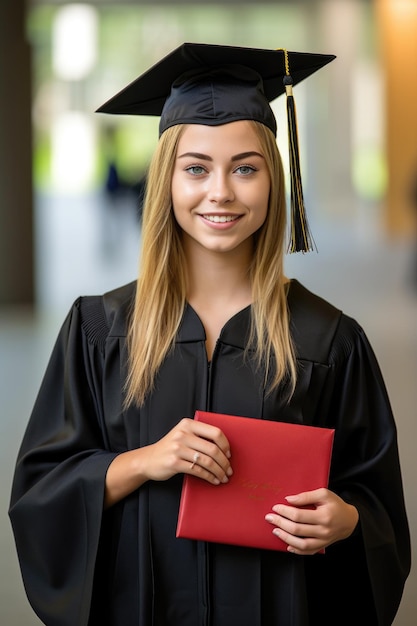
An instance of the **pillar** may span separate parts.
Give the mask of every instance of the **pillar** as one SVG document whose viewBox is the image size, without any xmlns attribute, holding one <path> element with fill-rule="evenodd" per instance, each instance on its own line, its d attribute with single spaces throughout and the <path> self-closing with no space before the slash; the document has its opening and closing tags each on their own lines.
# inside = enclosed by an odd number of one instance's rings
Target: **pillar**
<svg viewBox="0 0 417 626">
<path fill-rule="evenodd" d="M 417 83 L 416 78 L 417 56 L 417 0 L 374 0 L 379 34 L 379 52 L 384 74 L 386 111 L 386 150 L 388 169 L 388 186 L 385 211 L 387 229 L 394 237 L 410 234 L 414 236 L 415 229 L 414 222 L 417 207 L 411 202 L 411 185 L 417 186 Z"/>
<path fill-rule="evenodd" d="M 0 4 L 0 305 L 32 304 L 34 299 L 33 234 L 32 152 L 31 129 L 31 75 L 30 48 L 25 36 L 25 0 L 2 0 Z"/>
</svg>

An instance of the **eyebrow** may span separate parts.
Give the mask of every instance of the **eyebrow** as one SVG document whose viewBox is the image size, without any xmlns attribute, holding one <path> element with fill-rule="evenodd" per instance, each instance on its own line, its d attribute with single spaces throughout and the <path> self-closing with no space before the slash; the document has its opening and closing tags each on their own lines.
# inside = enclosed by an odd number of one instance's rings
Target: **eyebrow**
<svg viewBox="0 0 417 626">
<path fill-rule="evenodd" d="M 231 159 L 232 162 L 239 161 L 251 157 L 256 156 L 264 159 L 263 155 L 258 152 L 254 151 L 247 151 L 249 152 L 244 152 L 233 156 Z M 198 159 L 212 162 L 213 160 L 211 156 L 196 152 L 188 152 L 178 156 L 178 158 L 183 158 L 190 157 Z"/>
</svg>

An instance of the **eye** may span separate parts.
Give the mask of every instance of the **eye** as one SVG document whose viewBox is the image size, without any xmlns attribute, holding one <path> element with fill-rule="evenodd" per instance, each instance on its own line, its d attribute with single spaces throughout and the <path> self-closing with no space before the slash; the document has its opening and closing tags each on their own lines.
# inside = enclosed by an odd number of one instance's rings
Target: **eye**
<svg viewBox="0 0 417 626">
<path fill-rule="evenodd" d="M 243 176 L 247 176 L 257 171 L 258 170 L 254 167 L 250 165 L 241 165 L 235 169 L 235 172 Z"/>
<path fill-rule="evenodd" d="M 185 168 L 185 171 L 189 173 L 194 176 L 199 176 L 205 173 L 206 171 L 204 167 L 200 165 L 192 165 Z"/>
</svg>

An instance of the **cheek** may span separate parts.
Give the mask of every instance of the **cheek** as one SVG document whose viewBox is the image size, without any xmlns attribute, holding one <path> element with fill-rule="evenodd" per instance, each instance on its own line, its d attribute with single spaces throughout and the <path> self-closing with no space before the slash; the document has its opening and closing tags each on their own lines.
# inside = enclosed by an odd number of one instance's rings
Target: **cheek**
<svg viewBox="0 0 417 626">
<path fill-rule="evenodd" d="M 187 185 L 174 176 L 171 187 L 171 198 L 172 210 L 175 220 L 181 228 L 185 227 L 187 220 L 194 205 L 192 194 L 191 195 Z"/>
<path fill-rule="evenodd" d="M 270 192 L 270 188 L 269 181 L 266 181 L 264 185 L 258 187 L 252 197 L 253 205 L 255 209 L 255 214 L 259 217 L 259 221 L 264 222 L 266 218 L 268 212 Z"/>
<path fill-rule="evenodd" d="M 261 228 L 265 222 L 267 217 L 268 211 L 268 205 L 262 204 L 264 205 L 260 206 L 257 215 L 257 229 Z"/>
<path fill-rule="evenodd" d="M 173 206 L 175 206 L 177 203 L 179 199 L 180 187 L 179 183 L 178 178 L 174 173 L 171 184 L 171 197 Z"/>
<path fill-rule="evenodd" d="M 192 205 L 198 200 L 202 192 L 201 185 L 197 185 L 195 181 L 191 181 L 181 176 L 174 176 L 172 180 L 171 191 L 172 202 L 174 206 L 185 207 Z"/>
</svg>

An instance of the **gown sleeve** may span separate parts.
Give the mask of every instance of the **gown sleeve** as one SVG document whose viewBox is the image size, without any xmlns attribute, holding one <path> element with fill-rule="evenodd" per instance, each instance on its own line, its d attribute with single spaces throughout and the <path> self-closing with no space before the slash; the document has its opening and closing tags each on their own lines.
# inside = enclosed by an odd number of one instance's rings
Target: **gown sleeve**
<svg viewBox="0 0 417 626">
<path fill-rule="evenodd" d="M 99 420 L 100 377 L 96 375 L 103 358 L 99 348 L 88 341 L 81 320 L 79 299 L 74 305 L 63 325 L 52 353 L 18 456 L 13 483 L 9 515 L 11 520 L 26 593 L 33 608 L 42 621 L 49 626 L 84 626 L 88 623 L 96 557 L 102 521 L 106 471 L 116 454 L 106 451 Z"/>
<path fill-rule="evenodd" d="M 355 562 L 355 554 L 363 553 L 369 576 L 370 591 L 373 597 L 377 621 L 380 626 L 387 626 L 392 623 L 400 602 L 404 585 L 410 569 L 410 537 L 405 507 L 397 441 L 397 432 L 385 386 L 375 355 L 361 327 L 348 317 L 343 316 L 332 348 L 330 382 L 331 391 L 325 413 L 336 430 L 334 445 L 330 488 L 358 508 L 360 518 L 359 527 L 351 541 L 341 542 L 328 550 L 330 558 L 340 559 L 342 550 L 346 552 L 345 556 L 352 561 L 348 584 L 355 578 L 359 580 L 360 561 Z M 353 548 L 359 541 L 364 549 L 356 552 Z"/>
</svg>

